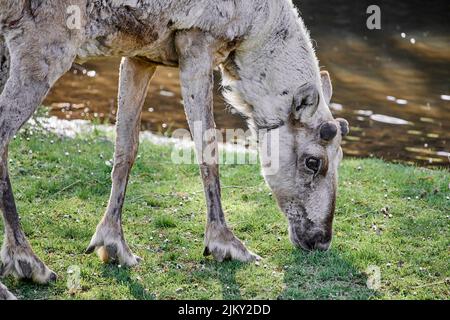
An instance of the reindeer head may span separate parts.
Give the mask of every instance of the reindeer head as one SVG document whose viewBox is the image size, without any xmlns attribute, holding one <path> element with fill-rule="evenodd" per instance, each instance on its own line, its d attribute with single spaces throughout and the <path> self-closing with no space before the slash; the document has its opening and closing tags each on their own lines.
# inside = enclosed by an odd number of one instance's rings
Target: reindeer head
<svg viewBox="0 0 450 320">
<path fill-rule="evenodd" d="M 342 150 L 340 146 L 342 137 L 348 133 L 349 129 L 347 121 L 342 119 L 333 119 L 328 106 L 332 93 L 332 87 L 328 72 L 321 72 L 321 85 L 315 83 L 303 85 L 293 94 L 292 107 L 287 123 L 279 128 L 277 133 L 279 141 L 279 163 L 278 170 L 269 173 L 266 166 L 274 160 L 267 152 L 260 152 L 264 175 L 277 200 L 280 207 L 288 218 L 290 239 L 295 245 L 307 250 L 317 249 L 324 250 L 328 249 L 331 243 L 332 235 L 332 225 L 335 208 L 336 191 L 337 187 L 338 166 L 342 158 Z M 267 135 L 274 134 L 268 131 Z"/>
</svg>

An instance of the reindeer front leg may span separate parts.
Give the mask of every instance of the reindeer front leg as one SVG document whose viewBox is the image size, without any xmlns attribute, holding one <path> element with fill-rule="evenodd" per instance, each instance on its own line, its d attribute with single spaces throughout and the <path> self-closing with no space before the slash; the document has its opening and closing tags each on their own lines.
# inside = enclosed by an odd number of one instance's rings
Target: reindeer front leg
<svg viewBox="0 0 450 320">
<path fill-rule="evenodd" d="M 236 236 L 231 232 L 226 223 L 221 203 L 221 195 L 218 162 L 218 148 L 215 136 L 215 126 L 213 112 L 213 80 L 214 52 L 217 42 L 213 37 L 200 31 L 188 31 L 177 34 L 176 45 L 179 56 L 181 84 L 185 110 L 195 145 L 205 192 L 207 208 L 207 223 L 205 235 L 205 256 L 212 254 L 214 258 L 220 262 L 226 259 L 233 259 L 245 262 L 256 260 L 260 258 L 248 250 Z M 203 152 L 207 146 L 214 150 L 212 159 L 204 157 Z"/>
<path fill-rule="evenodd" d="M 1 94 L 9 76 L 9 62 L 10 64 L 9 52 L 2 36 L 0 34 L 0 94 Z"/>
<path fill-rule="evenodd" d="M 129 176 L 138 151 L 141 114 L 150 81 L 156 70 L 156 66 L 147 64 L 132 58 L 123 58 L 120 69 L 119 102 L 117 117 L 114 165 L 112 175 L 112 187 L 107 209 L 92 238 L 86 253 L 92 253 L 95 249 L 103 262 L 116 262 L 126 266 L 136 266 L 141 259 L 132 253 L 125 239 L 122 224 L 122 212 Z"/>
<path fill-rule="evenodd" d="M 8 290 L 0 281 L 0 300 L 16 300 L 17 298 L 10 292 Z"/>
</svg>

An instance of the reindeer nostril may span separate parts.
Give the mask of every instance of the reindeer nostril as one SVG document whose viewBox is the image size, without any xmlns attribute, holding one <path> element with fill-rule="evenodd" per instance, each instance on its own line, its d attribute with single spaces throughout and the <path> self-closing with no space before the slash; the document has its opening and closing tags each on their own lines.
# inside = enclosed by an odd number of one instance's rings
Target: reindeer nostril
<svg viewBox="0 0 450 320">
<path fill-rule="evenodd" d="M 320 137 L 321 139 L 326 141 L 330 141 L 336 137 L 338 130 L 337 125 L 333 122 L 329 121 L 322 124 L 322 126 L 320 128 Z"/>
<path fill-rule="evenodd" d="M 330 246 L 330 242 L 326 242 L 328 243 L 317 243 L 315 249 L 322 251 L 326 251 L 328 250 Z"/>
<path fill-rule="evenodd" d="M 343 137 L 344 136 L 348 135 L 349 131 L 349 124 L 347 120 L 340 118 L 336 119 L 336 120 L 339 124 L 341 129 L 341 133 Z"/>
<path fill-rule="evenodd" d="M 307 251 L 311 251 L 315 250 L 326 251 L 330 248 L 331 242 L 331 237 L 327 235 L 321 234 L 323 233 L 319 233 L 306 239 L 299 241 L 299 246 L 303 249 Z"/>
</svg>

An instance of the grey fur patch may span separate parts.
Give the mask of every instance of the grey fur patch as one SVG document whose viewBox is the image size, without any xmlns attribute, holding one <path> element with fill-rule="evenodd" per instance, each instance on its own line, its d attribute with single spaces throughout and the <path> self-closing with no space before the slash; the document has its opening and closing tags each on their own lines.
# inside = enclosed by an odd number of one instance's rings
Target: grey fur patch
<svg viewBox="0 0 450 320">
<path fill-rule="evenodd" d="M 32 277 L 33 271 L 29 262 L 21 260 L 19 260 L 18 263 L 20 267 L 21 271 L 23 277 L 27 279 L 31 279 Z"/>
<path fill-rule="evenodd" d="M 4 87 L 9 76 L 10 61 L 9 52 L 6 46 L 6 44 L 2 36 L 0 34 L 0 95 L 2 92 Z"/>
</svg>

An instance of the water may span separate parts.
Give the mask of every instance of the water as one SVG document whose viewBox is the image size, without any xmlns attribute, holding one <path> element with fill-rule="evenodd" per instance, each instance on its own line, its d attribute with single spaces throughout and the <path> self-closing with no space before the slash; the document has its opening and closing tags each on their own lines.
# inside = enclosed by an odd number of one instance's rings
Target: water
<svg viewBox="0 0 450 320">
<path fill-rule="evenodd" d="M 385 159 L 429 166 L 450 166 L 450 28 L 449 19 L 450 5 L 445 1 L 378 1 L 382 14 L 382 29 L 371 31 L 366 28 L 366 9 L 371 2 L 364 1 L 352 2 L 341 0 L 322 2 L 302 0 L 301 13 L 314 39 L 321 66 L 331 73 L 334 87 L 332 110 L 335 116 L 348 119 L 352 127 L 351 134 L 345 139 L 343 147 L 347 155 L 361 157 L 380 157 Z M 103 59 L 81 66 L 76 66 L 56 84 L 45 103 L 52 106 L 52 113 L 64 118 L 90 119 L 97 118 L 113 122 L 115 118 L 116 98 L 118 78 L 118 59 Z M 181 100 L 177 69 L 160 68 L 152 83 L 144 108 L 142 128 L 156 132 L 169 133 L 175 129 L 187 127 Z M 245 121 L 228 112 L 219 91 L 216 87 L 215 108 L 216 121 L 219 128 L 245 128 Z"/>
</svg>

